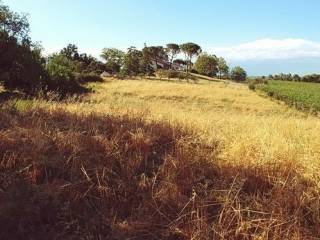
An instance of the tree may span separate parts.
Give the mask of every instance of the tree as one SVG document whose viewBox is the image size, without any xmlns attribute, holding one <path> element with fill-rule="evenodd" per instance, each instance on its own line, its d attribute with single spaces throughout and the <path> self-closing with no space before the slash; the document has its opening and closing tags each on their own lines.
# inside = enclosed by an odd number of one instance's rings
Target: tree
<svg viewBox="0 0 320 240">
<path fill-rule="evenodd" d="M 218 69 L 219 77 L 222 78 L 227 78 L 229 71 L 229 67 L 226 62 L 224 58 L 220 57 L 218 60 Z"/>
<path fill-rule="evenodd" d="M 247 77 L 247 75 L 246 71 L 242 68 L 238 66 L 237 66 L 233 68 L 231 72 L 231 79 L 237 81 L 245 81 Z"/>
<path fill-rule="evenodd" d="M 154 71 L 155 72 L 152 66 L 152 62 L 149 50 L 149 48 L 145 47 L 142 50 L 142 57 L 140 61 L 140 67 L 141 73 L 145 75 L 150 76 L 154 75 Z"/>
<path fill-rule="evenodd" d="M 124 63 L 124 61 L 125 53 L 122 51 L 118 49 L 114 48 L 104 48 L 102 52 L 101 56 L 106 62 L 107 69 L 108 69 L 114 74 L 120 72 L 120 70 L 122 67 Z"/>
<path fill-rule="evenodd" d="M 190 43 L 185 43 L 181 45 L 180 46 L 181 51 L 185 54 L 187 63 L 187 73 L 189 72 L 189 68 L 190 68 L 192 62 L 192 58 L 195 56 L 198 56 L 202 51 L 201 47 L 198 45 L 194 43 L 188 42 Z"/>
<path fill-rule="evenodd" d="M 78 47 L 74 44 L 68 44 L 66 48 L 65 46 L 60 52 L 60 54 L 61 54 L 65 56 L 70 60 L 73 61 L 77 61 L 79 60 L 79 56 Z"/>
<path fill-rule="evenodd" d="M 143 50 L 143 51 L 149 60 L 154 61 L 156 70 L 158 69 L 158 63 L 162 61 L 167 61 L 168 57 L 168 56 L 165 50 L 162 46 L 151 46 L 149 47 L 145 46 Z"/>
<path fill-rule="evenodd" d="M 218 71 L 218 58 L 214 55 L 209 55 L 206 53 L 200 55 L 195 63 L 193 68 L 199 73 L 204 75 L 211 76 L 211 77 L 215 76 Z"/>
<path fill-rule="evenodd" d="M 301 81 L 301 77 L 297 74 L 294 74 L 293 77 L 293 81 L 300 82 Z"/>
<path fill-rule="evenodd" d="M 32 43 L 29 34 L 29 24 L 25 15 L 20 15 L 11 11 L 7 6 L 1 4 L 0 1 L 0 81 L 7 90 L 19 90 L 29 94 L 34 94 L 38 89 L 43 87 L 45 81 L 47 76 L 43 66 L 44 62 L 44 58 L 41 55 L 41 49 L 40 45 Z"/>
<path fill-rule="evenodd" d="M 166 45 L 166 51 L 168 55 L 170 64 L 170 69 L 172 68 L 172 64 L 175 57 L 179 54 L 181 50 L 180 51 L 180 46 L 178 44 L 172 43 L 170 43 Z"/>
<path fill-rule="evenodd" d="M 122 70 L 124 74 L 131 75 L 138 75 L 140 72 L 141 74 L 141 66 L 142 52 L 138 50 L 134 47 L 130 47 L 124 57 L 124 63 L 123 68 Z"/>
<path fill-rule="evenodd" d="M 47 85 L 50 90 L 56 91 L 64 95 L 66 94 L 80 92 L 85 90 L 85 88 L 81 87 L 77 81 L 76 82 L 75 74 L 77 66 L 76 67 L 75 61 L 70 60 L 66 55 L 59 53 L 61 54 L 54 54 L 48 58 L 48 61 L 46 65 L 46 69 L 49 75 L 50 79 Z"/>
<path fill-rule="evenodd" d="M 107 67 L 103 62 L 99 61 L 95 58 L 94 57 L 87 66 L 86 68 L 86 72 L 98 74 L 104 73 L 102 72 L 107 71 Z"/>
<path fill-rule="evenodd" d="M 185 60 L 181 59 L 176 59 L 173 61 L 174 64 L 178 64 L 180 69 L 185 69 L 187 65 L 187 62 Z"/>
<path fill-rule="evenodd" d="M 16 39 L 18 43 L 30 44 L 31 42 L 29 35 L 30 28 L 29 27 L 29 23 L 26 15 L 21 15 L 17 13 L 11 11 L 8 6 L 3 5 L 1 1 L 0 2 L 0 29 L 1 33 L 5 33 L 10 37 Z"/>
<path fill-rule="evenodd" d="M 68 57 L 63 54 L 54 54 L 48 58 L 48 62 L 46 66 L 46 68 L 50 76 L 64 78 L 68 80 L 72 79 L 74 75 L 73 74 L 75 70 L 76 67 L 73 62 Z"/>
</svg>

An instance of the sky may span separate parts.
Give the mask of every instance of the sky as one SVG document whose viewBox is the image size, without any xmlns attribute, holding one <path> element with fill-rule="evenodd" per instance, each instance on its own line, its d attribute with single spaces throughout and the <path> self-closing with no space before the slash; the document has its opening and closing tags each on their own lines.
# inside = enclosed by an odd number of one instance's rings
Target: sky
<svg viewBox="0 0 320 240">
<path fill-rule="evenodd" d="M 224 57 L 231 66 L 239 65 L 246 69 L 249 75 L 264 75 L 282 72 L 289 72 L 301 74 L 320 72 L 320 20 L 319 16 L 320 6 L 320 1 L 316 0 L 194 0 L 81 0 L 74 1 L 67 0 L 1 0 L 14 11 L 28 13 L 32 40 L 41 42 L 47 54 L 57 51 L 69 43 L 75 43 L 79 48 L 80 52 L 86 52 L 99 58 L 101 50 L 106 47 L 116 47 L 124 50 L 132 45 L 141 48 L 144 44 L 151 45 L 164 45 L 172 42 L 180 44 L 186 42 L 194 42 L 200 45 L 205 52 Z"/>
</svg>

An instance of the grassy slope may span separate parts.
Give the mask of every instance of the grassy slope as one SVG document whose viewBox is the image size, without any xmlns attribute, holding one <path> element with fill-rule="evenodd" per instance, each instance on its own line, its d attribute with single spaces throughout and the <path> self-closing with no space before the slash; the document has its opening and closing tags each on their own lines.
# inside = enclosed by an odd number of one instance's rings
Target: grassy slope
<svg viewBox="0 0 320 240">
<path fill-rule="evenodd" d="M 310 109 L 320 111 L 320 84 L 316 83 L 295 82 L 281 81 L 277 81 L 268 81 L 268 85 L 264 85 L 260 88 L 268 94 L 268 95 L 280 100 L 284 101 L 291 105 L 293 105 L 299 108 L 306 109 Z"/>
<path fill-rule="evenodd" d="M 319 236 L 320 219 L 319 215 L 320 124 L 317 118 L 309 116 L 256 95 L 244 86 L 230 83 L 208 83 L 201 80 L 199 84 L 152 81 L 127 81 L 112 81 L 92 85 L 97 91 L 80 102 L 70 101 L 62 104 L 40 101 L 17 101 L 7 102 L 0 113 L 0 149 L 2 190 L 5 194 L 0 200 L 11 203 L 1 210 L 1 223 L 14 234 L 22 236 L 28 234 L 32 237 L 59 233 L 65 239 L 73 235 L 92 238 L 100 236 L 111 239 L 123 239 L 131 236 L 140 239 L 220 239 L 306 239 Z M 20 232 L 12 229 L 22 219 Z M 19 206 L 16 199 L 25 199 Z M 50 209 L 43 214 L 40 209 Z M 20 184 L 26 191 L 19 189 Z"/>
</svg>

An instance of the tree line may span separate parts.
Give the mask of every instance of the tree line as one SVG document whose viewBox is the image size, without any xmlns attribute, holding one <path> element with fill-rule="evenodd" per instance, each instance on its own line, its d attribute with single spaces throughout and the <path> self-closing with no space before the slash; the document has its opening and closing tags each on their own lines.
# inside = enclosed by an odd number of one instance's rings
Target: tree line
<svg viewBox="0 0 320 240">
<path fill-rule="evenodd" d="M 302 76 L 298 75 L 299 74 L 285 73 L 282 73 L 278 74 L 271 75 L 273 74 L 271 74 L 267 76 L 263 76 L 259 77 L 258 78 L 266 80 L 275 80 L 286 81 L 305 82 L 311 82 L 320 83 L 320 74 L 310 74 Z"/>
<path fill-rule="evenodd" d="M 165 46 L 145 46 L 140 50 L 133 46 L 128 48 L 126 52 L 120 50 L 115 48 L 106 48 L 102 50 L 101 57 L 104 62 L 85 53 L 80 53 L 76 45 L 72 44 L 68 45 L 60 51 L 47 57 L 42 56 L 43 49 L 40 44 L 32 41 L 29 34 L 30 30 L 30 26 L 26 15 L 16 13 L 10 10 L 8 6 L 2 4 L 0 0 L 0 83 L 6 90 L 11 91 L 18 90 L 29 95 L 34 95 L 40 92 L 54 91 L 64 95 L 88 91 L 83 87 L 82 83 L 101 80 L 100 75 L 105 72 L 115 76 L 123 77 L 126 76 L 155 76 L 158 70 L 163 69 L 171 73 L 184 72 L 187 78 L 191 72 L 194 72 L 212 77 L 227 78 L 231 78 L 235 80 L 241 81 L 246 79 L 246 73 L 240 66 L 230 70 L 224 58 L 202 52 L 202 48 L 198 44 L 190 42 L 181 44 L 169 43 Z M 197 57 L 195 63 L 192 61 Z"/>
<path fill-rule="evenodd" d="M 242 81 L 246 79 L 246 72 L 240 67 L 236 67 L 229 71 L 229 66 L 224 58 L 202 52 L 201 47 L 195 43 L 189 42 L 180 45 L 175 43 L 168 43 L 165 47 L 161 46 L 149 46 L 145 45 L 141 51 L 131 46 L 126 53 L 116 48 L 104 48 L 101 56 L 106 62 L 107 70 L 113 74 L 132 75 L 146 75 L 153 76 L 159 69 L 163 69 L 165 67 L 157 65 L 160 63 L 168 63 L 167 67 L 169 71 L 174 71 L 177 69 L 172 66 L 179 66 L 181 72 L 181 69 L 185 70 L 187 74 L 190 72 L 197 73 L 211 77 L 226 78 L 224 79 L 230 78 L 235 80 Z M 185 59 L 178 58 L 179 54 L 183 54 Z M 194 64 L 193 61 L 195 57 L 197 58 Z M 151 66 L 153 61 L 154 67 Z"/>
</svg>

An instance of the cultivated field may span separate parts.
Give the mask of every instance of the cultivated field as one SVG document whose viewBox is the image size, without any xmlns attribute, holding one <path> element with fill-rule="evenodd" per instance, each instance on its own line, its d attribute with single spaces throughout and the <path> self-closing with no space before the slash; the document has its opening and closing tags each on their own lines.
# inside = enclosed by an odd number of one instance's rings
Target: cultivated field
<svg viewBox="0 0 320 240">
<path fill-rule="evenodd" d="M 260 87 L 260 89 L 266 92 L 270 96 L 277 99 L 285 102 L 300 109 L 307 109 L 316 111 L 320 111 L 320 84 L 318 83 L 299 82 L 281 81 L 272 80 L 267 82 L 269 83 Z"/>
<path fill-rule="evenodd" d="M 108 80 L 90 85 L 96 91 L 80 100 L 71 99 L 62 103 L 40 100 L 14 100 L 3 103 L 0 115 L 0 149 L 2 189 L 8 193 L 3 201 L 7 204 L 0 216 L 2 225 L 6 227 L 8 234 L 0 233 L 8 238 L 21 235 L 37 239 L 42 236 L 53 236 L 71 240 L 70 235 L 90 239 L 314 239 L 320 236 L 320 176 L 320 123 L 317 117 L 290 108 L 259 96 L 242 84 L 200 81 L 196 84 L 183 82 L 148 80 Z M 18 232 L 13 230 L 18 221 L 22 225 Z M 47 225 L 38 223 L 46 219 Z"/>
</svg>

